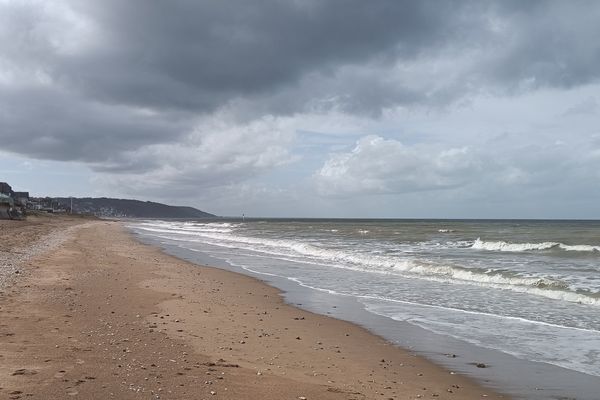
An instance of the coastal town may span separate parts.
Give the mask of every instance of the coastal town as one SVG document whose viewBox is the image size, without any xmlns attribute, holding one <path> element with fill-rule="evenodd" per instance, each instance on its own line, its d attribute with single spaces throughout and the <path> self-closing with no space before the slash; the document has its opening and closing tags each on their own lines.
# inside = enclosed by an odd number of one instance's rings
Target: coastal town
<svg viewBox="0 0 600 400">
<path fill-rule="evenodd" d="M 50 197 L 31 197 L 28 191 L 13 191 L 11 185 L 6 182 L 0 182 L 0 219 L 16 219 L 14 220 L 24 219 L 28 213 L 32 212 L 61 213 L 71 212 L 70 208 L 66 207 L 55 199 Z"/>
<path fill-rule="evenodd" d="M 93 216 L 101 218 L 215 218 L 215 215 L 187 206 L 175 206 L 155 202 L 132 199 L 120 199 L 104 197 L 85 197 L 81 198 L 73 197 L 53 197 L 49 196 L 37 197 L 32 197 L 29 192 L 21 191 L 14 191 L 11 185 L 6 182 L 0 182 L 0 219 L 24 220 L 28 215 L 37 214 L 72 214 Z"/>
</svg>

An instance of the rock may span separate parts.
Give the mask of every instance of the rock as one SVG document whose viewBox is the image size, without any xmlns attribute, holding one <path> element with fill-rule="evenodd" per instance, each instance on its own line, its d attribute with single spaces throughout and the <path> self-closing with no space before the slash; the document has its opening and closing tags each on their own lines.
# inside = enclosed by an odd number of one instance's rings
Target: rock
<svg viewBox="0 0 600 400">
<path fill-rule="evenodd" d="M 476 366 L 478 368 L 487 368 L 487 365 L 483 363 L 477 363 Z"/>
</svg>

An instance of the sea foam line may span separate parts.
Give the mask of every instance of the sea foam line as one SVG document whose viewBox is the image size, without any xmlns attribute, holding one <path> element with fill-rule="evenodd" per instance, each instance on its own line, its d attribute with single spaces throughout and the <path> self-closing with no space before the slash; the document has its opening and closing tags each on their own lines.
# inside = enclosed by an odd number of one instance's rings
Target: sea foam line
<svg viewBox="0 0 600 400">
<path fill-rule="evenodd" d="M 459 283 L 504 290 L 509 290 L 541 296 L 552 299 L 596 306 L 600 306 L 600 298 L 572 291 L 566 282 L 546 278 L 509 276 L 505 276 L 500 273 L 494 273 L 479 272 L 452 266 L 427 264 L 407 259 L 401 259 L 394 257 L 356 253 L 352 254 L 345 251 L 327 249 L 296 241 L 255 238 L 201 230 L 196 231 L 182 230 L 177 225 L 176 229 L 139 227 L 144 230 L 156 233 L 164 233 L 187 236 L 194 236 L 196 240 L 186 239 L 190 241 L 198 241 L 217 246 L 242 249 L 282 257 L 310 257 L 310 260 L 292 260 L 298 262 L 320 263 L 321 265 L 363 272 L 403 275 L 409 277 L 447 283 Z M 206 239 L 212 239 L 209 243 Z"/>
<path fill-rule="evenodd" d="M 456 308 L 416 302 L 385 297 L 372 295 L 359 295 L 337 291 L 330 289 L 321 288 L 306 284 L 301 279 L 293 277 L 283 277 L 275 274 L 263 273 L 266 275 L 273 275 L 290 280 L 304 287 L 334 295 L 353 297 L 359 299 L 381 301 L 420 307 L 436 309 L 446 311 L 456 312 L 464 314 L 489 317 L 497 319 L 508 320 L 512 320 L 524 323 L 546 326 L 558 329 L 572 330 L 596 334 L 600 334 L 599 330 L 561 325 L 540 321 L 531 320 L 526 318 L 487 313 Z M 257 274 L 263 274 L 262 272 L 256 271 L 242 266 L 238 264 L 237 266 Z M 362 303 L 368 307 L 369 305 Z"/>
<path fill-rule="evenodd" d="M 569 245 L 558 242 L 525 243 L 512 243 L 504 241 L 483 241 L 479 238 L 472 244 L 471 248 L 481 250 L 495 251 L 518 252 L 532 251 L 549 250 L 555 248 L 567 251 L 594 252 L 600 252 L 600 246 L 586 245 Z"/>
</svg>

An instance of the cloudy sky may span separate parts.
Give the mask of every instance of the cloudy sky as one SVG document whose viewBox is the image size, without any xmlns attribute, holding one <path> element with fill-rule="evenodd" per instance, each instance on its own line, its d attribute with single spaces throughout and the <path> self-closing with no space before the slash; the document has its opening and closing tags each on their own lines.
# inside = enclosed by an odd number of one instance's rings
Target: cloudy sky
<svg viewBox="0 0 600 400">
<path fill-rule="evenodd" d="M 112 0 L 0 0 L 0 179 L 38 195 L 113 196 L 191 205 L 221 215 L 328 217 L 571 218 L 600 218 L 600 1 L 481 1 L 245 0 L 194 1 Z"/>
</svg>

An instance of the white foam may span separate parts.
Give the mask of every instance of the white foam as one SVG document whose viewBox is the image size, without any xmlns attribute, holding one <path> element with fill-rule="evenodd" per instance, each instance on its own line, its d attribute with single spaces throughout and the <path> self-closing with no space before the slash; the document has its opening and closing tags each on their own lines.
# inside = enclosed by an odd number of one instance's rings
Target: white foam
<svg viewBox="0 0 600 400">
<path fill-rule="evenodd" d="M 569 251 L 594 252 L 600 252 L 600 246 L 584 245 L 566 245 L 561 243 L 559 246 L 562 250 Z"/>
<path fill-rule="evenodd" d="M 401 255 L 382 255 L 354 250 L 336 250 L 288 239 L 270 239 L 237 235 L 231 230 L 206 228 L 209 224 L 193 227 L 193 229 L 182 229 L 181 223 L 163 223 L 155 227 L 150 224 L 138 227 L 147 231 L 164 234 L 181 235 L 195 238 L 211 245 L 248 250 L 262 253 L 297 262 L 305 262 L 369 273 L 392 274 L 440 282 L 466 284 L 525 293 L 563 301 L 600 306 L 600 299 L 593 294 L 579 293 L 571 290 L 569 284 L 560 280 L 546 277 L 528 277 L 513 275 L 491 270 L 477 270 L 406 258 Z M 484 242 L 479 239 L 474 243 L 492 250 L 518 247 L 536 249 L 555 247 L 551 242 L 539 244 L 511 245 L 505 242 Z"/>
<path fill-rule="evenodd" d="M 479 238 L 473 243 L 472 248 L 477 249 L 493 251 L 503 251 L 516 252 L 538 250 L 545 250 L 550 249 L 559 245 L 559 243 L 554 242 L 532 243 L 511 243 L 503 241 L 483 241 Z"/>
<path fill-rule="evenodd" d="M 556 242 L 526 243 L 511 243 L 504 241 L 483 241 L 479 238 L 470 246 L 474 249 L 493 251 L 518 252 L 548 250 L 554 248 L 558 248 L 567 251 L 574 251 L 589 252 L 600 251 L 600 246 L 584 245 L 567 245 L 562 243 Z"/>
<path fill-rule="evenodd" d="M 208 224 L 200 226 L 196 225 L 189 225 L 177 226 L 176 229 L 165 224 L 153 224 L 145 223 L 137 226 L 138 228 L 150 231 L 159 232 L 165 232 L 185 234 L 194 234 L 200 232 L 217 232 L 226 233 L 231 232 L 234 230 L 228 226 L 231 225 L 226 225 Z"/>
<path fill-rule="evenodd" d="M 400 321 L 405 321 L 436 333 L 447 335 L 481 346 L 501 351 L 519 358 L 552 364 L 591 375 L 600 377 L 600 369 L 597 363 L 587 363 L 585 358 L 573 356 L 576 354 L 588 354 L 597 359 L 596 350 L 600 342 L 600 332 L 596 330 L 565 326 L 530 320 L 522 318 L 483 313 L 380 298 L 374 296 L 372 302 L 367 296 L 363 302 L 368 311 Z M 402 307 L 394 307 L 392 303 L 401 303 L 411 306 L 408 310 Z M 463 313 L 471 314 L 463 319 L 458 316 Z M 503 334 L 498 337 L 497 330 L 502 329 Z M 553 340 L 550 347 L 548 340 Z M 540 340 L 541 336 L 547 340 Z"/>
</svg>

